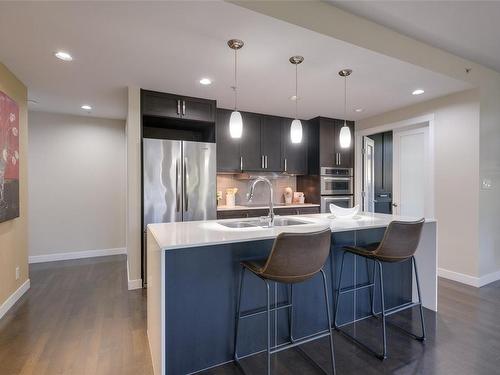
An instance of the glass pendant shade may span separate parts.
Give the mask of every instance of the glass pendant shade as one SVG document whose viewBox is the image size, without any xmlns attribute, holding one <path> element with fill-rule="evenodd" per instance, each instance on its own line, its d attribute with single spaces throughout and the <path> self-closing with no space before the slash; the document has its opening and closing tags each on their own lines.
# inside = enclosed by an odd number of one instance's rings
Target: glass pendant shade
<svg viewBox="0 0 500 375">
<path fill-rule="evenodd" d="M 339 136 L 339 140 L 341 148 L 349 148 L 351 144 L 351 132 L 349 127 L 345 124 L 343 124 L 345 125 L 341 128 Z"/>
<path fill-rule="evenodd" d="M 242 130 L 243 126 L 241 113 L 238 111 L 233 111 L 231 114 L 229 124 L 229 129 L 231 138 L 241 138 L 242 134 Z"/>
<path fill-rule="evenodd" d="M 301 143 L 302 139 L 302 125 L 300 120 L 296 119 L 294 119 L 291 124 L 290 129 L 291 142 L 294 143 Z"/>
</svg>

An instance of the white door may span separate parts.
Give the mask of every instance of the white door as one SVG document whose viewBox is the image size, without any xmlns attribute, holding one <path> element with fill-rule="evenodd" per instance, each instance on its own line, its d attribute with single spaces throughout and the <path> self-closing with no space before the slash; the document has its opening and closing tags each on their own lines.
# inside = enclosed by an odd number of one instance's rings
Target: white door
<svg viewBox="0 0 500 375">
<path fill-rule="evenodd" d="M 432 217 L 432 196 L 431 175 L 429 145 L 429 130 L 427 125 L 409 130 L 394 131 L 393 142 L 393 213 L 397 215 L 416 217 Z"/>
<path fill-rule="evenodd" d="M 363 137 L 363 211 L 370 212 L 375 212 L 374 205 L 374 140 L 368 137 Z"/>
</svg>

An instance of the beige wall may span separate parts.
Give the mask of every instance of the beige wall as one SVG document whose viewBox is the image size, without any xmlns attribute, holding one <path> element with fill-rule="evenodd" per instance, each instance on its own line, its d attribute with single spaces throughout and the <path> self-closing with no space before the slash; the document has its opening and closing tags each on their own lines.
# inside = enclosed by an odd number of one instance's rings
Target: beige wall
<svg viewBox="0 0 500 375">
<path fill-rule="evenodd" d="M 444 97 L 356 122 L 356 130 L 366 129 L 373 127 L 392 123 L 428 114 L 434 114 L 435 138 L 435 216 L 438 221 L 438 267 L 474 277 L 479 277 L 479 249 L 478 245 L 479 195 L 479 137 L 480 127 L 479 104 L 480 96 L 478 90 L 474 89 Z"/>
<path fill-rule="evenodd" d="M 0 306 L 25 282 L 28 280 L 28 236 L 27 232 L 28 204 L 28 180 L 27 182 L 28 160 L 27 154 L 28 144 L 27 109 L 27 87 L 15 77 L 4 65 L 0 63 L 0 90 L 16 101 L 19 106 L 20 112 L 19 124 L 20 126 L 20 217 L 6 222 L 0 223 Z M 20 266 L 20 279 L 16 281 L 15 274 L 16 266 Z"/>
<path fill-rule="evenodd" d="M 125 248 L 125 121 L 40 112 L 29 112 L 29 199 L 30 203 L 29 224 L 29 256 L 35 256 L 82 251 L 100 250 Z"/>
</svg>

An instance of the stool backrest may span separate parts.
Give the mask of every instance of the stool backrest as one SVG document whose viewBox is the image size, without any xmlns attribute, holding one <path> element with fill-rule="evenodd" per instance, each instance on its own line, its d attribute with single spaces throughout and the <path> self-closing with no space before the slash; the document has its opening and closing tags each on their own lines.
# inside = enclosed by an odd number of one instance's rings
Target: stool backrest
<svg viewBox="0 0 500 375">
<path fill-rule="evenodd" d="M 414 255 L 419 243 L 423 226 L 425 219 L 423 218 L 419 220 L 410 222 L 406 221 L 392 221 L 387 228 L 380 244 L 374 252 L 376 255 L 397 261 L 407 259 Z"/>
<path fill-rule="evenodd" d="M 330 227 L 324 230 L 305 233 L 281 233 L 275 240 L 270 254 L 261 272 L 262 275 L 281 282 L 290 283 L 302 281 L 312 277 L 322 269 L 330 253 L 331 233 Z"/>
</svg>

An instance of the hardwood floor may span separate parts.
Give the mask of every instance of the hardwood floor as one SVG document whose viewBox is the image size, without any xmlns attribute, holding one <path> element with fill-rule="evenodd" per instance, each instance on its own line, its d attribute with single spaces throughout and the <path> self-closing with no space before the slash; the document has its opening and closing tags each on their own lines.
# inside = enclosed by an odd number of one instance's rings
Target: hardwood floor
<svg viewBox="0 0 500 375">
<path fill-rule="evenodd" d="M 143 290 L 127 291 L 126 260 L 124 256 L 108 257 L 30 265 L 31 288 L 0 322 L 0 375 L 27 374 L 45 375 L 60 374 L 127 374 L 146 375 L 153 374 L 146 335 L 146 295 Z M 382 363 L 339 335 L 335 334 L 335 345 L 338 374 L 426 374 L 462 375 L 483 374 L 500 374 L 500 282 L 478 289 L 439 279 L 439 314 L 426 311 L 427 342 L 423 345 L 388 326 L 388 359 Z M 279 353 L 275 361 L 275 374 L 321 374 L 294 349 Z M 304 346 L 304 350 L 323 366 L 328 369 L 328 341 L 318 341 Z M 380 332 L 378 322 L 367 320 L 357 325 L 356 330 L 362 337 L 377 346 Z M 255 356 L 242 361 L 249 374 L 263 374 L 264 357 Z M 205 371 L 204 375 L 241 375 L 240 371 L 232 363 Z M 397 321 L 418 323 L 416 311 L 413 319 L 404 316 Z"/>
<path fill-rule="evenodd" d="M 25 375 L 80 374 L 153 374 L 146 334 L 146 295 L 143 290 L 127 291 L 126 257 L 122 255 L 117 256 L 36 264 L 30 266 L 31 288 L 15 306 L 0 321 L 0 375 L 21 374 Z"/>
</svg>

